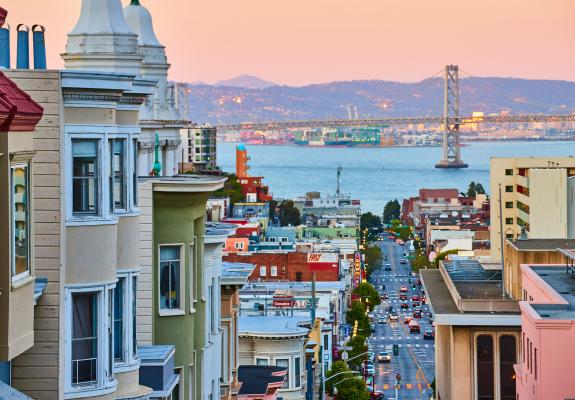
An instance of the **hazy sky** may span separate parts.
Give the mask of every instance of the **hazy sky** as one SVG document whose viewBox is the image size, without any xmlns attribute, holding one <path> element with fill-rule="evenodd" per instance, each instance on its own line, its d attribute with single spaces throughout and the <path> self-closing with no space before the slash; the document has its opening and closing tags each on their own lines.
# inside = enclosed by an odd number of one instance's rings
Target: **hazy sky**
<svg viewBox="0 0 575 400">
<path fill-rule="evenodd" d="M 417 81 L 432 75 L 448 63 L 459 64 L 462 69 L 477 76 L 503 76 L 575 80 L 575 0 L 240 0 L 140 0 L 152 12 L 157 36 L 165 46 L 171 65 L 170 78 L 182 81 L 215 81 L 246 73 L 279 83 L 293 85 L 355 79 L 376 79 Z M 1 5 L 9 11 L 8 21 L 13 26 L 19 23 L 30 25 L 38 23 L 47 26 L 48 67 L 59 68 L 63 66 L 59 54 L 64 51 L 66 35 L 73 27 L 79 15 L 81 0 L 2 0 Z"/>
</svg>

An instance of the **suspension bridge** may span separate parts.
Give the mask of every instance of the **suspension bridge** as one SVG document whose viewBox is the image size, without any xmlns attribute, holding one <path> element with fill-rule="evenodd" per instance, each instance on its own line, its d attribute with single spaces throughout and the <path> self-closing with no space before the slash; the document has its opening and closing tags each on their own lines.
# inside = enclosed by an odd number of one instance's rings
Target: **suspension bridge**
<svg viewBox="0 0 575 400">
<path fill-rule="evenodd" d="M 443 116 L 396 117 L 382 118 L 354 119 L 303 120 L 260 122 L 250 122 L 235 124 L 226 124 L 217 126 L 218 131 L 227 132 L 254 130 L 264 131 L 303 128 L 374 127 L 417 124 L 434 124 L 443 126 L 443 134 L 442 159 L 436 164 L 436 168 L 464 168 L 468 166 L 461 158 L 461 147 L 459 129 L 461 125 L 488 123 L 495 124 L 518 123 L 557 122 L 575 122 L 575 114 L 561 114 L 557 115 L 541 114 L 495 115 L 481 116 L 461 116 L 459 112 L 459 102 L 460 98 L 459 85 L 459 67 L 455 65 L 447 65 L 443 71 L 444 83 Z"/>
</svg>

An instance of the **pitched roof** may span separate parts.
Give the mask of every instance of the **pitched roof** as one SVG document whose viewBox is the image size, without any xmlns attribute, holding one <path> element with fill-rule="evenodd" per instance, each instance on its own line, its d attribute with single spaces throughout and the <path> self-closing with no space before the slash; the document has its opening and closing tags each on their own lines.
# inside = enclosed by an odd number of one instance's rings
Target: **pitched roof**
<svg viewBox="0 0 575 400">
<path fill-rule="evenodd" d="M 0 131 L 33 131 L 43 114 L 43 108 L 38 104 L 25 92 L 21 89 L 0 71 Z"/>
</svg>

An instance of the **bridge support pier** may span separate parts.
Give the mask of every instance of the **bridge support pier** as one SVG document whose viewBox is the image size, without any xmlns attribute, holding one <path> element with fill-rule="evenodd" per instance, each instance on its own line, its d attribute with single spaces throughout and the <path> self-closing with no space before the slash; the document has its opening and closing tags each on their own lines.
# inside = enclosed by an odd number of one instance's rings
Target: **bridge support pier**
<svg viewBox="0 0 575 400">
<path fill-rule="evenodd" d="M 448 169 L 457 168 L 466 168 L 469 166 L 461 160 L 459 127 L 460 123 L 459 110 L 459 90 L 458 65 L 448 65 L 445 67 L 444 88 L 444 107 L 443 126 L 444 130 L 443 143 L 443 158 L 434 166 L 437 168 L 444 168 Z"/>
</svg>

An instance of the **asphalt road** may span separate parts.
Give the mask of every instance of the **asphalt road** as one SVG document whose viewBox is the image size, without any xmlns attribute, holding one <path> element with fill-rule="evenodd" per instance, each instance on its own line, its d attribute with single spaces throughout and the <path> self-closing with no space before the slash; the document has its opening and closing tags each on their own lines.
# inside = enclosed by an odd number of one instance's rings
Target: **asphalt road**
<svg viewBox="0 0 575 400">
<path fill-rule="evenodd" d="M 415 294 L 420 295 L 419 286 L 412 290 L 412 285 L 416 283 L 418 277 L 412 276 L 410 263 L 400 265 L 400 260 L 408 248 L 387 240 L 380 243 L 383 255 L 389 260 L 382 262 L 391 264 L 392 271 L 386 271 L 382 268 L 371 275 L 371 282 L 378 290 L 380 294 L 385 292 L 389 295 L 389 299 L 383 301 L 374 311 L 375 331 L 368 340 L 373 344 L 375 352 L 386 351 L 392 355 L 391 363 L 381 363 L 375 362 L 375 380 L 376 390 L 383 391 L 386 399 L 396 399 L 396 372 L 400 373 L 401 381 L 397 399 L 406 400 L 428 400 L 432 394 L 430 385 L 434 377 L 434 340 L 423 340 L 423 333 L 427 330 L 432 328 L 429 318 L 430 314 L 426 312 L 422 313 L 422 318 L 417 320 L 420 324 L 421 334 L 410 334 L 408 325 L 404 323 L 404 315 L 412 315 L 413 310 L 411 296 Z M 383 323 L 378 323 L 379 317 L 386 318 L 388 313 L 389 305 L 400 315 L 400 321 L 391 324 L 388 319 Z M 400 289 L 402 285 L 408 288 L 408 309 L 400 309 L 400 305 L 403 301 L 399 300 Z M 399 345 L 399 356 L 393 356 L 393 344 Z M 423 312 L 429 309 L 423 306 Z"/>
</svg>

